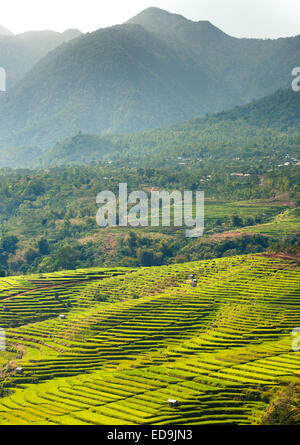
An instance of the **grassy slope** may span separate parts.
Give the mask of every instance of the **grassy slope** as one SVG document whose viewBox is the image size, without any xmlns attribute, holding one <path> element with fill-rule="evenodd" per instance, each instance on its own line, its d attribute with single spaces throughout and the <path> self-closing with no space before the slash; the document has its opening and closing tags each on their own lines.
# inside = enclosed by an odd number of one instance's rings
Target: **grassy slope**
<svg viewBox="0 0 300 445">
<path fill-rule="evenodd" d="M 219 241 L 231 238 L 235 238 L 242 237 L 246 235 L 253 235 L 258 234 L 263 235 L 278 241 L 283 240 L 288 237 L 298 237 L 300 230 L 300 209 L 299 207 L 292 209 L 285 209 L 282 206 L 282 212 L 273 217 L 270 218 L 269 222 L 247 226 L 230 231 L 224 231 L 210 235 L 210 233 L 207 238 L 210 240 Z M 249 208 L 249 204 L 245 202 L 247 211 Z M 251 203 L 255 206 L 255 200 Z M 238 214 L 243 215 L 242 210 Z M 240 203 L 242 209 L 243 203 Z M 269 212 L 272 209 L 268 208 Z"/>
<path fill-rule="evenodd" d="M 7 373 L 5 382 L 19 385 L 14 393 L 0 400 L 1 423 L 6 424 L 35 424 L 39 423 L 58 424 L 152 424 L 259 423 L 273 396 L 285 385 L 284 380 L 299 382 L 300 356 L 291 350 L 291 332 L 300 322 L 299 301 L 299 267 L 290 262 L 255 256 L 242 256 L 216 260 L 132 271 L 128 274 L 92 282 L 83 290 L 82 299 L 77 299 L 66 320 L 61 321 L 51 316 L 48 320 L 7 330 L 9 343 L 25 347 L 27 352 L 22 359 L 16 359 L 11 363 L 25 368 L 22 377 Z M 186 281 L 186 276 L 192 272 L 197 275 L 199 286 L 193 289 Z M 169 397 L 178 399 L 181 405 L 173 410 L 165 402 Z M 20 300 L 19 307 L 26 313 L 28 306 Z"/>
<path fill-rule="evenodd" d="M 260 224 L 250 228 L 247 227 L 242 229 L 243 231 L 253 233 L 258 233 L 266 235 L 282 237 L 283 236 L 292 236 L 300 233 L 300 207 L 295 209 L 290 209 L 285 211 L 279 215 L 276 216 L 270 223 Z"/>
</svg>

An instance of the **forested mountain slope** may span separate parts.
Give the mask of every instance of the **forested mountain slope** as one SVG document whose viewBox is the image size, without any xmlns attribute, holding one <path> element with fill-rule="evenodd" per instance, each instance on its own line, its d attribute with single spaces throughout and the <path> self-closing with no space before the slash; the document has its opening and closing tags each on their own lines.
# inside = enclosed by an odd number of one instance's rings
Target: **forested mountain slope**
<svg viewBox="0 0 300 445">
<path fill-rule="evenodd" d="M 197 118 L 165 128 L 129 135 L 104 137 L 80 134 L 65 140 L 55 146 L 41 157 L 39 162 L 45 165 L 55 165 L 75 163 L 80 164 L 102 159 L 139 159 L 149 165 L 149 158 L 154 165 L 178 162 L 177 157 L 207 158 L 214 157 L 229 162 L 236 157 L 251 159 L 255 162 L 264 158 L 274 158 L 279 162 L 281 158 L 287 154 L 291 157 L 299 158 L 300 134 L 299 114 L 300 110 L 300 95 L 290 90 L 280 90 L 272 95 L 245 106 L 238 107 L 232 110 L 203 118 Z"/>
<path fill-rule="evenodd" d="M 300 37 L 273 40 L 239 39 L 227 35 L 207 21 L 193 22 L 182 17 L 154 8 L 150 8 L 125 24 L 89 33 L 58 48 L 46 56 L 0 103 L 0 143 L 2 147 L 9 145 L 41 145 L 48 146 L 79 131 L 100 134 L 133 132 L 171 124 L 199 115 L 221 111 L 269 94 L 281 87 L 287 87 L 291 81 L 291 71 L 300 62 Z"/>
<path fill-rule="evenodd" d="M 14 87 L 36 63 L 50 51 L 63 43 L 81 35 L 80 31 L 71 29 L 61 33 L 50 31 L 35 31 L 14 35 L 0 32 L 0 66 L 6 69 L 7 77 L 7 88 L 9 89 Z"/>
</svg>

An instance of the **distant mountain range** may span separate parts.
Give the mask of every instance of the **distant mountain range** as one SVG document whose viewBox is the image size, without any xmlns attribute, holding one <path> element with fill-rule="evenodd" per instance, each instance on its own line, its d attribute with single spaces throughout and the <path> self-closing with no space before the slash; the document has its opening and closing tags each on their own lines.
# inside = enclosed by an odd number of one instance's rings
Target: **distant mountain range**
<svg viewBox="0 0 300 445">
<path fill-rule="evenodd" d="M 6 69 L 7 75 L 7 88 L 9 89 L 15 86 L 16 83 L 21 80 L 30 69 L 42 58 L 50 51 L 54 49 L 61 44 L 79 36 L 81 32 L 77 30 L 68 30 L 62 33 L 50 31 L 37 31 L 27 32 L 22 34 L 14 35 L 8 31 L 6 32 L 2 32 L 0 27 L 0 66 Z"/>
<path fill-rule="evenodd" d="M 230 111 L 202 118 L 197 118 L 171 126 L 135 134 L 106 137 L 79 134 L 62 142 L 44 154 L 44 161 L 46 165 L 59 165 L 75 163 L 81 164 L 102 159 L 113 159 L 121 154 L 124 159 L 140 159 L 146 162 L 159 164 L 161 160 L 175 159 L 179 156 L 188 157 L 207 157 L 222 158 L 227 160 L 237 156 L 260 159 L 271 154 L 271 151 L 285 153 L 296 152 L 300 159 L 300 123 L 299 119 L 300 101 L 300 94 L 294 92 L 290 89 L 278 91 L 272 95 L 254 102 L 248 105 L 237 107 Z"/>
<path fill-rule="evenodd" d="M 39 147 L 29 148 L 8 149 L 2 152 L 0 160 L 0 167 L 43 167 L 74 164 L 83 164 L 103 160 L 140 160 L 142 164 L 150 166 L 158 166 L 181 157 L 224 159 L 226 161 L 239 157 L 251 159 L 256 162 L 273 154 L 278 158 L 287 154 L 300 158 L 300 123 L 299 119 L 300 101 L 300 94 L 290 90 L 279 90 L 270 96 L 256 101 L 248 105 L 237 107 L 232 110 L 205 117 L 193 119 L 170 126 L 134 134 L 114 136 L 103 136 L 79 133 L 56 144 L 53 148 L 43 151 Z"/>
<path fill-rule="evenodd" d="M 273 40 L 239 39 L 227 35 L 207 21 L 193 22 L 181 16 L 155 8 L 149 8 L 125 24 L 104 29 L 83 35 L 59 46 L 44 57 L 33 68 L 13 89 L 0 99 L 0 147 L 15 146 L 37 146 L 48 147 L 80 130 L 84 133 L 97 133 L 103 135 L 134 132 L 165 126 L 191 118 L 232 108 L 270 94 L 279 88 L 287 88 L 291 81 L 291 70 L 300 63 L 300 37 Z"/>
<path fill-rule="evenodd" d="M 0 36 L 5 35 L 13 35 L 13 33 L 1 25 L 0 26 Z"/>
</svg>

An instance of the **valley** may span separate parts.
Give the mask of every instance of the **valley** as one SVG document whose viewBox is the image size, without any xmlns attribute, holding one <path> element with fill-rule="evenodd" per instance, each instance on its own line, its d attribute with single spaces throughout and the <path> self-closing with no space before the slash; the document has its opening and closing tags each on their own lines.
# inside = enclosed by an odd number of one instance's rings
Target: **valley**
<svg viewBox="0 0 300 445">
<path fill-rule="evenodd" d="M 0 25 L 0 64 L 3 84 L 7 76 L 7 91 L 0 91 L 0 425 L 74 425 L 131 426 L 133 431 L 142 425 L 174 426 L 237 425 L 300 425 L 300 94 L 295 86 L 300 60 L 300 36 L 266 39 L 233 37 L 207 19 L 195 21 L 153 6 L 119 24 L 82 31 L 64 26 L 60 2 L 58 31 L 31 31 L 16 35 Z M 127 223 L 128 211 L 133 213 L 136 225 Z M 197 203 L 187 200 L 203 191 Z M 165 192 L 161 205 L 158 193 Z M 264 21 L 270 21 L 270 10 Z"/>
</svg>

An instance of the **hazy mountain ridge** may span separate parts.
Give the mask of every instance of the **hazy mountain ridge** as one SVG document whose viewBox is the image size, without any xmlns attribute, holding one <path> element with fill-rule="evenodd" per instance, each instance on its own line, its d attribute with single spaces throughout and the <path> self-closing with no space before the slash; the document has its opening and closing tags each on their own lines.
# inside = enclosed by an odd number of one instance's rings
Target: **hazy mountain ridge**
<svg viewBox="0 0 300 445">
<path fill-rule="evenodd" d="M 197 116 L 229 109 L 267 95 L 279 88 L 288 86 L 291 81 L 291 70 L 300 60 L 300 37 L 273 40 L 239 39 L 228 36 L 207 21 L 193 22 L 183 17 L 154 8 L 149 8 L 125 24 L 99 30 L 80 37 L 57 48 L 40 61 L 14 90 L 0 101 L 0 117 L 5 117 L 0 124 L 0 143 L 2 148 L 8 145 L 28 146 L 32 145 L 48 147 L 77 132 L 105 134 L 130 133 L 172 124 Z"/>
<path fill-rule="evenodd" d="M 86 163 L 104 158 L 113 158 L 115 154 L 120 154 L 124 157 L 142 158 L 149 159 L 150 164 L 156 159 L 176 159 L 176 155 L 182 155 L 195 157 L 199 155 L 230 159 L 236 154 L 245 157 L 260 157 L 271 153 L 272 150 L 283 153 L 289 149 L 297 153 L 300 159 L 300 124 L 299 120 L 300 100 L 300 95 L 290 90 L 279 90 L 274 94 L 245 106 L 237 107 L 231 111 L 219 113 L 205 118 L 197 118 L 168 127 L 131 135 L 115 136 L 103 138 L 95 136 L 80 134 L 64 141 L 45 153 L 44 160 L 48 164 Z"/>
<path fill-rule="evenodd" d="M 164 124 L 182 120 L 186 117 L 187 104 L 190 115 L 197 106 L 197 100 L 193 95 L 185 81 L 188 74 L 188 67 L 178 65 L 178 56 L 157 38 L 146 31 L 140 25 L 120 25 L 92 33 L 63 45 L 50 53 L 38 64 L 8 96 L 4 106 L 7 122 L 12 121 L 10 126 L 15 132 L 22 131 L 15 142 L 20 143 L 24 140 L 34 142 L 34 134 L 40 134 L 37 143 L 55 142 L 81 129 L 88 132 L 125 132 L 136 131 L 142 128 L 155 127 L 162 106 L 172 111 L 172 119 L 167 116 L 159 121 Z M 199 103 L 197 115 L 206 110 Z M 21 119 L 15 120 L 16 107 Z M 172 78 L 167 78 L 170 70 L 174 72 Z M 36 122 L 35 128 L 30 125 L 31 119 Z M 44 100 L 45 106 L 41 108 Z M 54 135 L 49 135 L 48 130 Z"/>
<path fill-rule="evenodd" d="M 49 52 L 61 44 L 79 36 L 81 32 L 77 30 L 67 30 L 66 32 L 60 33 L 52 31 L 31 31 L 16 35 L 4 35 L 0 33 L 0 66 L 6 69 L 7 75 L 7 87 L 10 88 L 23 78 L 26 73 L 42 58 Z"/>
<path fill-rule="evenodd" d="M 235 156 L 252 157 L 254 162 L 264 156 L 269 156 L 274 152 L 277 158 L 286 153 L 294 154 L 300 158 L 300 124 L 299 120 L 300 94 L 294 92 L 290 89 L 278 91 L 272 95 L 254 102 L 248 105 L 237 107 L 232 110 L 200 118 L 196 118 L 170 126 L 134 134 L 114 136 L 104 136 L 79 133 L 63 140 L 50 149 L 42 152 L 38 147 L 13 149 L 3 151 L 1 155 L 0 167 L 36 167 L 53 165 L 82 164 L 98 161 L 102 159 L 140 159 L 144 162 L 158 166 L 161 162 L 169 159 L 173 162 L 180 156 L 196 158 L 200 156 L 229 160 Z"/>
<path fill-rule="evenodd" d="M 218 42 L 223 38 L 233 39 L 210 22 L 206 20 L 202 20 L 197 22 L 186 19 L 184 16 L 178 14 L 174 14 L 158 8 L 152 7 L 143 11 L 139 14 L 127 21 L 127 23 L 140 25 L 150 32 L 153 32 L 159 35 L 164 36 L 172 35 L 172 39 L 176 39 L 176 45 L 181 40 L 187 40 L 191 45 L 191 39 L 195 39 L 195 45 L 202 39 L 202 44 L 210 42 Z"/>
<path fill-rule="evenodd" d="M 0 36 L 5 35 L 13 35 L 13 33 L 12 32 L 1 25 L 0 26 Z"/>
</svg>

